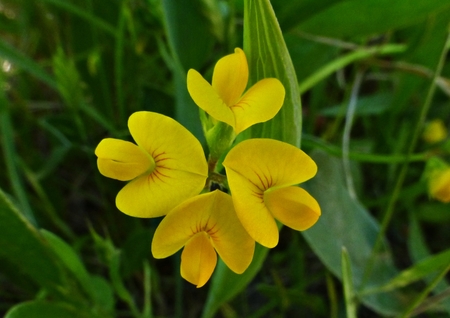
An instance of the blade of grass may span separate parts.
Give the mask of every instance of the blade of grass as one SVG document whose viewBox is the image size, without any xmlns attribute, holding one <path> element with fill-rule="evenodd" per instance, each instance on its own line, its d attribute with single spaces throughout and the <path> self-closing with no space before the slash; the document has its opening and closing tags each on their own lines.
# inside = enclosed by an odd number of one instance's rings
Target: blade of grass
<svg viewBox="0 0 450 318">
<path fill-rule="evenodd" d="M 363 289 L 364 285 L 369 279 L 373 267 L 375 256 L 382 242 L 395 209 L 395 205 L 400 194 L 407 172 L 409 164 L 409 160 L 405 160 L 398 175 L 396 183 L 385 213 L 382 220 L 380 230 L 378 233 L 377 238 L 372 249 L 371 255 L 364 272 L 364 277 L 360 288 Z M 421 132 L 421 130 L 425 122 L 427 114 L 430 108 L 433 97 L 436 90 L 436 80 L 441 73 L 450 47 L 450 33 L 447 31 L 447 36 L 443 46 L 439 60 L 437 64 L 436 69 L 424 102 L 421 108 L 418 120 L 412 135 L 410 143 L 406 153 L 406 157 L 409 158 L 412 154 L 415 148 Z"/>
<path fill-rule="evenodd" d="M 350 259 L 347 251 L 345 247 L 343 247 L 341 256 L 342 278 L 346 310 L 346 318 L 355 318 L 357 317 L 356 313 L 357 309 L 356 296 L 354 291 L 353 282 Z"/>
<path fill-rule="evenodd" d="M 299 88 L 300 94 L 302 94 L 310 89 L 314 86 L 319 82 L 338 70 L 342 69 L 342 68 L 359 60 L 361 60 L 377 55 L 385 55 L 392 54 L 401 53 L 405 51 L 407 47 L 405 45 L 393 44 L 388 44 L 369 48 L 362 48 L 349 53 L 336 59 L 325 65 L 317 71 L 300 83 L 299 84 Z"/>
<path fill-rule="evenodd" d="M 424 301 L 423 301 L 421 305 L 415 308 L 411 314 L 411 317 L 416 316 L 422 313 L 431 308 L 437 304 L 445 300 L 450 298 L 450 287 L 449 287 L 439 294 L 436 295 L 428 298 Z"/>
<path fill-rule="evenodd" d="M 429 156 L 429 153 L 421 153 L 413 154 L 409 156 L 403 155 L 386 155 L 365 153 L 353 152 L 348 152 L 349 159 L 361 162 L 368 162 L 376 164 L 390 164 L 394 163 L 405 162 L 405 160 L 409 160 L 409 162 L 426 161 Z M 343 152 L 342 148 L 328 143 L 320 138 L 307 134 L 303 134 L 302 144 L 306 147 L 312 147 L 321 149 L 325 151 L 329 154 L 341 157 Z"/>
<path fill-rule="evenodd" d="M 412 283 L 425 278 L 429 275 L 434 273 L 439 270 L 447 266 L 450 262 L 450 249 L 440 253 L 426 258 L 423 260 L 418 262 L 409 268 L 404 270 L 398 275 L 391 280 L 386 284 L 373 289 L 369 289 L 360 293 L 360 295 L 370 294 L 383 292 L 392 290 L 406 286 Z"/>
<path fill-rule="evenodd" d="M 5 159 L 6 167 L 9 179 L 16 198 L 18 200 L 22 214 L 26 217 L 29 222 L 35 226 L 37 226 L 37 222 L 27 196 L 26 192 L 19 169 L 18 163 L 16 159 L 17 155 L 14 144 L 14 133 L 8 109 L 8 102 L 2 88 L 0 90 L 0 138 L 3 150 L 3 155 Z M 0 77 L 0 85 L 3 81 Z"/>
<path fill-rule="evenodd" d="M 411 304 L 402 316 L 403 317 L 411 317 L 411 315 L 416 307 L 420 305 L 425 299 L 430 292 L 436 287 L 438 283 L 442 281 L 450 270 L 450 265 L 448 265 L 425 289 L 421 292 Z"/>
<path fill-rule="evenodd" d="M 62 220 L 58 214 L 51 201 L 47 195 L 44 188 L 39 181 L 37 174 L 27 167 L 23 162 L 22 166 L 24 173 L 29 184 L 33 189 L 36 194 L 39 198 L 42 206 L 43 211 L 47 214 L 48 219 L 70 240 L 74 241 L 76 237 L 69 225 Z"/>
</svg>

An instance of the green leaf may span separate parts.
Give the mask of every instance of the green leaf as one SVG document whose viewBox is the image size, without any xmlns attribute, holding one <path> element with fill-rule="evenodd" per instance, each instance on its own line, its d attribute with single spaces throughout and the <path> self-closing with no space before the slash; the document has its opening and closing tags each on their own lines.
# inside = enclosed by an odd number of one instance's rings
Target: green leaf
<svg viewBox="0 0 450 318">
<path fill-rule="evenodd" d="M 98 306 L 109 312 L 112 312 L 114 308 L 115 302 L 114 294 L 110 284 L 107 280 L 100 276 L 94 275 L 90 275 L 90 281 L 91 287 L 93 294 L 93 298 Z"/>
<path fill-rule="evenodd" d="M 39 233 L 21 214 L 0 189 L 0 259 L 9 263 L 15 266 L 17 272 L 25 275 L 39 285 L 58 295 L 62 292 L 66 292 L 64 289 L 64 279 L 62 273 L 62 269 L 50 249 L 42 239 Z"/>
<path fill-rule="evenodd" d="M 367 210 L 356 200 L 350 196 L 345 186 L 343 169 L 341 160 L 320 151 L 314 151 L 311 156 L 318 166 L 318 172 L 316 176 L 305 184 L 305 188 L 318 202 L 321 207 L 322 214 L 318 221 L 313 227 L 302 233 L 313 250 L 323 263 L 335 276 L 342 279 L 341 256 L 342 246 L 347 249 L 352 268 L 354 287 L 359 290 L 363 281 L 365 269 L 379 230 L 379 224 L 372 218 Z M 360 300 L 377 312 L 384 315 L 396 315 L 406 309 L 407 295 L 397 292 L 372 294 L 364 297 Z M 376 256 L 371 276 L 365 285 L 371 287 L 386 283 L 395 276 L 398 272 L 394 265 L 388 246 L 385 243 Z"/>
<path fill-rule="evenodd" d="M 347 250 L 343 246 L 342 251 L 341 260 L 342 274 L 342 278 L 344 290 L 344 295 L 346 308 L 347 318 L 356 318 L 356 297 L 353 285 L 353 279 L 350 260 Z"/>
<path fill-rule="evenodd" d="M 78 308 L 65 303 L 58 302 L 32 301 L 30 302 L 25 302 L 15 306 L 6 313 L 5 318 L 63 318 L 67 317 L 76 318 L 94 318 L 91 313 L 87 313 L 82 311 Z"/>
<path fill-rule="evenodd" d="M 424 20 L 429 16 L 450 8 L 450 3 L 446 0 L 419 0 L 415 1 L 405 0 L 399 0 L 395 1 L 387 0 L 352 0 L 340 2 L 320 12 L 298 27 L 303 31 L 315 34 L 332 37 L 352 37 L 370 35 L 408 26 Z"/>
<path fill-rule="evenodd" d="M 69 271 L 72 272 L 77 279 L 88 294 L 88 295 L 92 296 L 93 292 L 90 280 L 90 277 L 87 271 L 79 257 L 73 248 L 63 240 L 56 235 L 44 229 L 39 230 L 43 236 L 46 240 L 53 251 L 59 258 Z"/>
<path fill-rule="evenodd" d="M 245 0 L 244 5 L 244 50 L 246 54 L 249 65 L 249 86 L 264 78 L 274 77 L 279 79 L 284 85 L 286 92 L 284 104 L 278 114 L 271 120 L 262 124 L 255 125 L 243 132 L 241 138 L 262 137 L 271 138 L 287 142 L 296 146 L 300 147 L 301 137 L 302 117 L 301 112 L 302 108 L 298 88 L 298 83 L 294 67 L 276 17 L 269 1 L 267 0 Z"/>
<path fill-rule="evenodd" d="M 40 229 L 41 233 L 49 244 L 53 251 L 59 258 L 65 266 L 76 278 L 86 293 L 94 303 L 93 309 L 101 308 L 104 310 L 109 311 L 113 309 L 114 299 L 112 289 L 108 282 L 101 277 L 89 274 L 77 253 L 70 245 L 56 235 L 46 230 Z"/>
<path fill-rule="evenodd" d="M 237 274 L 233 272 L 224 264 L 222 260 L 219 260 L 218 264 L 212 278 L 207 300 L 201 317 L 206 318 L 214 317 L 218 309 L 224 304 L 229 301 L 245 288 L 259 271 L 266 257 L 269 250 L 261 245 L 257 244 L 255 250 L 252 262 L 247 270 L 242 274 Z"/>
<path fill-rule="evenodd" d="M 310 17 L 343 0 L 323 0 L 319 1 L 315 0 L 290 1 L 282 0 L 273 0 L 271 1 L 277 16 L 280 23 L 281 29 L 285 32 L 306 20 Z"/>
</svg>

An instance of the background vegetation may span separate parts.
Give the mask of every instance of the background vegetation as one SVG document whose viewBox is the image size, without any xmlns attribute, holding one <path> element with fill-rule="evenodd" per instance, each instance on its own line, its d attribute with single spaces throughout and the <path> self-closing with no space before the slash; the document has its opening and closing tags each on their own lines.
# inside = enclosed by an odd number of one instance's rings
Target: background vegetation
<svg viewBox="0 0 450 318">
<path fill-rule="evenodd" d="M 128 138 L 127 117 L 137 110 L 155 111 L 174 117 L 202 140 L 197 108 L 186 91 L 186 72 L 190 67 L 210 75 L 216 60 L 243 44 L 243 1 L 225 0 L 0 0 L 0 147 L 0 312 L 10 317 L 194 317 L 204 316 L 231 317 L 355 317 L 402 316 L 447 317 L 450 312 L 450 290 L 445 280 L 450 265 L 450 205 L 429 199 L 423 175 L 427 158 L 437 155 L 449 162 L 449 140 L 431 145 L 419 138 L 426 122 L 439 117 L 450 127 L 450 66 L 448 62 L 450 3 L 445 0 L 321 0 L 271 0 L 296 71 L 303 104 L 302 148 L 316 160 L 320 172 L 306 187 L 321 204 L 323 216 L 317 225 L 302 234 L 283 227 L 279 246 L 268 253 L 248 285 L 231 280 L 227 286 L 217 278 L 200 290 L 182 280 L 179 274 L 179 256 L 157 261 L 150 254 L 150 241 L 159 220 L 134 219 L 119 212 L 113 202 L 123 183 L 105 179 L 97 172 L 94 148 L 103 137 Z"/>
</svg>

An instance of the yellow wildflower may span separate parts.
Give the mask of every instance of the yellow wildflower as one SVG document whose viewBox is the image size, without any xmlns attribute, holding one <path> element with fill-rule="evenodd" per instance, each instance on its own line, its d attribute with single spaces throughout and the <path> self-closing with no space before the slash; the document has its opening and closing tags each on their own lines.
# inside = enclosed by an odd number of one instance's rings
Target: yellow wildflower
<svg viewBox="0 0 450 318">
<path fill-rule="evenodd" d="M 119 210 L 131 216 L 147 218 L 165 215 L 174 207 L 185 200 L 199 193 L 204 187 L 208 172 L 206 160 L 200 143 L 187 129 L 171 118 L 154 112 L 141 111 L 131 115 L 128 122 L 130 132 L 136 144 L 126 141 L 110 138 L 103 139 L 96 148 L 95 153 L 98 158 L 97 162 L 100 173 L 107 177 L 123 181 L 130 181 L 118 194 L 116 198 L 116 204 Z"/>
<path fill-rule="evenodd" d="M 230 150 L 223 163 L 225 168 L 236 212 L 244 227 L 253 239 L 262 245 L 271 248 L 277 245 L 279 237 L 278 229 L 275 219 L 295 230 L 305 230 L 312 226 L 318 219 L 321 213 L 318 203 L 308 192 L 294 185 L 304 182 L 316 175 L 317 167 L 314 161 L 301 150 L 289 144 L 280 141 L 269 139 L 249 139 L 240 143 Z"/>
<path fill-rule="evenodd" d="M 222 58 L 216 63 L 212 79 L 212 84 L 209 84 L 196 70 L 190 69 L 187 76 L 187 85 L 189 93 L 196 104 L 215 119 L 224 122 L 233 127 L 236 134 L 257 123 L 264 122 L 274 117 L 283 105 L 285 93 L 284 87 L 278 79 L 272 78 L 267 78 L 258 82 L 250 88 L 244 93 L 248 80 L 249 73 L 247 61 L 245 54 L 240 48 L 236 48 L 234 53 L 226 56 Z"/>
<path fill-rule="evenodd" d="M 181 276 L 198 287 L 202 287 L 211 277 L 217 262 L 216 251 L 227 266 L 233 271 L 239 274 L 244 272 L 250 264 L 253 256 L 255 242 L 244 229 L 236 215 L 231 198 L 228 194 L 216 190 L 209 193 L 199 195 L 184 202 L 168 213 L 161 222 L 155 232 L 152 243 L 152 253 L 155 258 L 165 258 L 172 255 L 184 247 L 181 258 Z"/>
</svg>

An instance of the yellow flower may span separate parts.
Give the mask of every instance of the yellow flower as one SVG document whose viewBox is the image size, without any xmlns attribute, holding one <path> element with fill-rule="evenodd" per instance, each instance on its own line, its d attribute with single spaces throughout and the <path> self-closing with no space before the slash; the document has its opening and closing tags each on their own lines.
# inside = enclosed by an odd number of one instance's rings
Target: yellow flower
<svg viewBox="0 0 450 318">
<path fill-rule="evenodd" d="M 279 237 L 278 229 L 275 219 L 295 230 L 305 230 L 312 226 L 318 219 L 321 213 L 318 203 L 311 195 L 301 188 L 294 186 L 311 178 L 316 174 L 317 167 L 314 161 L 301 150 L 289 144 L 280 141 L 269 139 L 250 139 L 240 143 L 230 150 L 223 163 L 225 167 L 235 209 L 239 219 L 252 238 L 262 245 L 271 248 L 277 245 Z"/>
<path fill-rule="evenodd" d="M 181 258 L 181 274 L 183 278 L 198 287 L 202 287 L 210 278 L 216 265 L 217 260 L 216 251 L 228 267 L 233 271 L 239 274 L 244 272 L 251 262 L 253 255 L 255 242 L 245 231 L 235 213 L 231 197 L 223 192 L 217 190 L 209 193 L 202 194 L 187 200 L 168 213 L 161 222 L 155 232 L 152 243 L 152 253 L 155 258 L 165 258 L 175 253 L 184 246 Z"/>
<path fill-rule="evenodd" d="M 215 66 L 211 86 L 196 70 L 190 69 L 187 76 L 187 85 L 189 93 L 196 104 L 215 119 L 226 123 L 234 128 L 236 134 L 257 123 L 268 121 L 275 116 L 282 106 L 284 101 L 285 91 L 284 87 L 278 79 L 272 78 L 267 78 L 258 82 L 250 88 L 244 93 L 248 80 L 249 73 L 247 61 L 245 54 L 241 49 L 236 48 L 235 53 L 225 56 L 218 61 Z"/>
<path fill-rule="evenodd" d="M 445 203 L 450 203 L 450 167 L 446 168 L 441 170 L 437 170 L 432 172 L 429 177 L 428 183 L 429 187 L 429 193 L 431 197 Z"/>
<path fill-rule="evenodd" d="M 141 111 L 131 115 L 128 122 L 130 132 L 136 144 L 126 141 L 109 138 L 103 139 L 95 149 L 95 153 L 98 158 L 97 163 L 100 173 L 107 177 L 123 181 L 132 180 L 118 194 L 116 198 L 116 204 L 119 210 L 126 214 L 137 217 L 156 217 L 164 215 L 181 202 L 199 193 L 204 187 L 208 172 L 206 160 L 200 143 L 191 133 L 180 124 L 171 118 L 157 113 Z"/>
<path fill-rule="evenodd" d="M 447 135 L 447 130 L 442 120 L 440 119 L 434 119 L 426 125 L 422 136 L 425 141 L 429 143 L 436 143 L 446 139 Z"/>
</svg>

